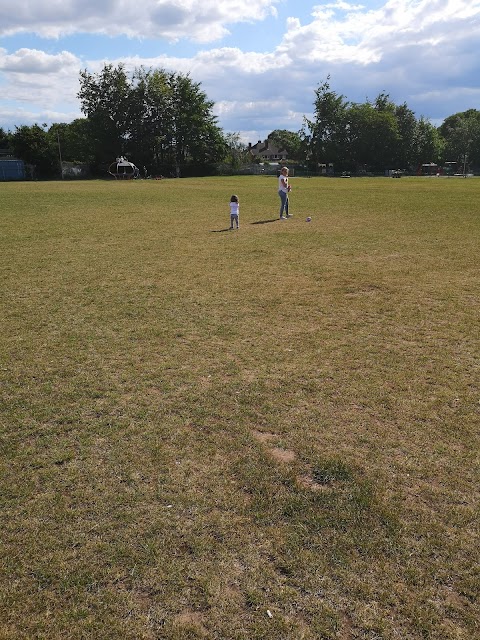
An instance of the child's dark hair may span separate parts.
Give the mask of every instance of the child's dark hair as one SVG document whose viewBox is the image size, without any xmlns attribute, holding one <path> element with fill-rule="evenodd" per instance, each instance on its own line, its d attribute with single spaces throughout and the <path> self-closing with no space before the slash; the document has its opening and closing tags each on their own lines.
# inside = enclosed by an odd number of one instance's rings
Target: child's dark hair
<svg viewBox="0 0 480 640">
<path fill-rule="evenodd" d="M 230 201 L 231 202 L 238 202 L 238 196 L 236 195 L 232 195 Z"/>
</svg>

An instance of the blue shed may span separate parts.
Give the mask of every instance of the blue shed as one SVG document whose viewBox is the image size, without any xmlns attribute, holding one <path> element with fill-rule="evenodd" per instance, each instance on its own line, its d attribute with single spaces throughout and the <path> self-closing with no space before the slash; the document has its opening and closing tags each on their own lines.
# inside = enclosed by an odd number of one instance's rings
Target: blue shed
<svg viewBox="0 0 480 640">
<path fill-rule="evenodd" d="M 25 180 L 25 166 L 23 160 L 9 159 L 0 159 L 0 181 L 15 180 Z"/>
</svg>

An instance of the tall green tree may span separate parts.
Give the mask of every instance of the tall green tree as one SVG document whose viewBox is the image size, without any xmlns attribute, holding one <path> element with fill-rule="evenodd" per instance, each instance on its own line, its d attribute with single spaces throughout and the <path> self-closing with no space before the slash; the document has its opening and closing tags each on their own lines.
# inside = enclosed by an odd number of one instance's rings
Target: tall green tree
<svg viewBox="0 0 480 640">
<path fill-rule="evenodd" d="M 170 139 L 171 150 L 177 177 L 183 172 L 199 171 L 203 172 L 224 156 L 226 149 L 225 141 L 220 129 L 217 125 L 217 120 L 212 111 L 214 104 L 201 89 L 200 83 L 194 83 L 188 75 L 176 74 L 171 73 L 169 80 L 172 101 Z"/>
<path fill-rule="evenodd" d="M 330 89 L 329 78 L 315 91 L 314 116 L 312 120 L 305 118 L 302 134 L 306 155 L 314 169 L 321 162 L 334 162 L 336 172 L 343 169 L 358 170 L 365 169 L 381 172 L 388 168 L 408 168 L 412 170 L 424 162 L 441 162 L 445 157 L 445 138 L 448 144 L 446 148 L 458 157 L 467 146 L 471 159 L 480 159 L 480 142 L 478 112 L 471 110 L 446 120 L 439 131 L 424 117 L 417 120 L 414 113 L 406 104 L 396 105 L 386 92 L 381 92 L 373 102 L 350 103 Z"/>
<path fill-rule="evenodd" d="M 129 78 L 122 64 L 117 67 L 106 65 L 101 73 L 93 75 L 83 70 L 80 75 L 81 88 L 79 94 L 82 110 L 91 124 L 91 130 L 97 161 L 107 162 L 119 155 L 126 155 L 138 165 L 148 165 L 151 170 L 181 175 L 186 173 L 210 171 L 213 164 L 224 156 L 225 141 L 213 113 L 214 104 L 201 89 L 200 84 L 194 82 L 186 75 L 157 70 L 137 69 Z"/>
<path fill-rule="evenodd" d="M 315 90 L 314 111 L 314 116 L 312 120 L 305 117 L 301 135 L 305 149 L 307 163 L 315 171 L 321 163 L 332 163 L 341 165 L 345 163 L 345 146 L 347 138 L 347 111 L 348 105 L 344 97 L 331 90 L 329 82 L 330 76 Z"/>
<path fill-rule="evenodd" d="M 5 150 L 9 149 L 11 144 L 11 134 L 0 127 L 0 149 Z"/>
<path fill-rule="evenodd" d="M 371 165 L 378 171 L 382 171 L 388 168 L 394 168 L 400 166 L 400 149 L 402 145 L 402 138 L 399 125 L 401 120 L 400 116 L 401 112 L 399 107 L 391 100 L 389 95 L 385 92 L 381 92 L 375 100 L 374 105 L 377 116 L 377 122 L 375 127 L 374 158 Z"/>
<path fill-rule="evenodd" d="M 431 162 L 436 163 L 441 163 L 445 158 L 445 142 L 438 129 L 427 119 L 422 116 L 417 122 L 415 130 L 413 145 L 413 165 L 417 167 L 422 164 Z"/>
<path fill-rule="evenodd" d="M 86 70 L 80 71 L 80 89 L 77 95 L 80 100 L 82 113 L 86 116 L 90 124 L 90 135 L 96 163 L 110 163 L 114 158 L 127 152 L 131 121 L 131 87 L 123 63 L 115 67 L 110 64 L 106 64 L 100 73 L 92 74 Z"/>
<path fill-rule="evenodd" d="M 60 176 L 60 167 L 58 150 L 58 146 L 53 137 L 48 132 L 46 123 L 41 127 L 37 124 L 30 126 L 24 125 L 16 128 L 11 137 L 11 143 L 15 155 L 26 163 L 33 166 L 36 177 L 41 178 L 51 178 Z"/>
<path fill-rule="evenodd" d="M 84 118 L 79 118 L 69 123 L 62 123 L 54 124 L 49 128 L 48 133 L 53 145 L 57 145 L 63 161 L 76 162 L 89 164 L 94 161 L 94 157 L 90 140 L 90 123 L 88 119 Z"/>
<path fill-rule="evenodd" d="M 445 119 L 445 120 L 439 128 L 439 132 L 445 140 L 445 152 L 447 160 L 456 161 L 463 165 L 466 156 L 467 163 L 480 167 L 480 111 L 474 109 L 470 109 L 466 111 L 454 114 Z"/>
<path fill-rule="evenodd" d="M 170 163 L 170 128 L 172 124 L 172 96 L 169 81 L 169 74 L 161 69 L 147 69 L 140 67 L 134 72 L 132 83 L 131 135 L 129 141 L 129 152 L 138 166 L 147 166 L 149 170 L 158 173 L 164 173 Z"/>
<path fill-rule="evenodd" d="M 397 141 L 394 159 L 394 167 L 399 168 L 408 168 L 415 164 L 415 148 L 414 143 L 417 124 L 417 120 L 413 111 L 408 107 L 406 103 L 395 107 L 395 116 L 397 124 Z"/>
<path fill-rule="evenodd" d="M 357 170 L 363 168 L 376 171 L 383 171 L 387 168 L 392 168 L 396 165 L 395 158 L 399 138 L 394 106 L 385 109 L 383 99 L 373 104 L 368 102 L 360 104 L 351 104 L 348 110 L 348 158 L 353 168 Z"/>
</svg>

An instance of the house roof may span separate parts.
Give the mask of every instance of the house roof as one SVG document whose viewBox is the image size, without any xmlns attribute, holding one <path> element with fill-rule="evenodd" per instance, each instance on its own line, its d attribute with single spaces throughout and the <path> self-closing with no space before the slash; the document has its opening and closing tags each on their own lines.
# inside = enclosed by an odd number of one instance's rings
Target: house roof
<svg viewBox="0 0 480 640">
<path fill-rule="evenodd" d="M 278 156 L 282 156 L 287 157 L 287 153 L 286 149 L 279 148 L 268 139 L 264 141 L 259 141 L 254 145 L 249 144 L 248 151 L 253 154 L 251 155 L 265 157 Z"/>
</svg>

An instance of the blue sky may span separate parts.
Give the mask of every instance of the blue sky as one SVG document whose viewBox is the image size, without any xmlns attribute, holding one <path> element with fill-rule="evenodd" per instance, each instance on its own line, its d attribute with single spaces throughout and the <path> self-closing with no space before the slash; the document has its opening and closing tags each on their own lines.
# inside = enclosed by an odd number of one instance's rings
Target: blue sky
<svg viewBox="0 0 480 640">
<path fill-rule="evenodd" d="M 385 91 L 398 104 L 405 102 L 417 114 L 437 124 L 451 114 L 471 108 L 480 108 L 480 0 L 382 0 L 313 2 L 305 0 L 252 0 L 251 4 L 235 0 L 115 0 L 15 0 L 15 12 L 10 2 L 0 4 L 0 128 L 13 129 L 15 125 L 67 122 L 82 115 L 77 97 L 79 70 L 99 71 L 105 62 L 124 63 L 128 71 L 141 65 L 190 74 L 214 103 L 219 125 L 227 132 L 238 132 L 246 143 L 263 139 L 274 129 L 300 130 L 304 116 L 311 117 L 315 88 L 330 75 L 330 87 L 351 102 L 363 102 Z"/>
</svg>

